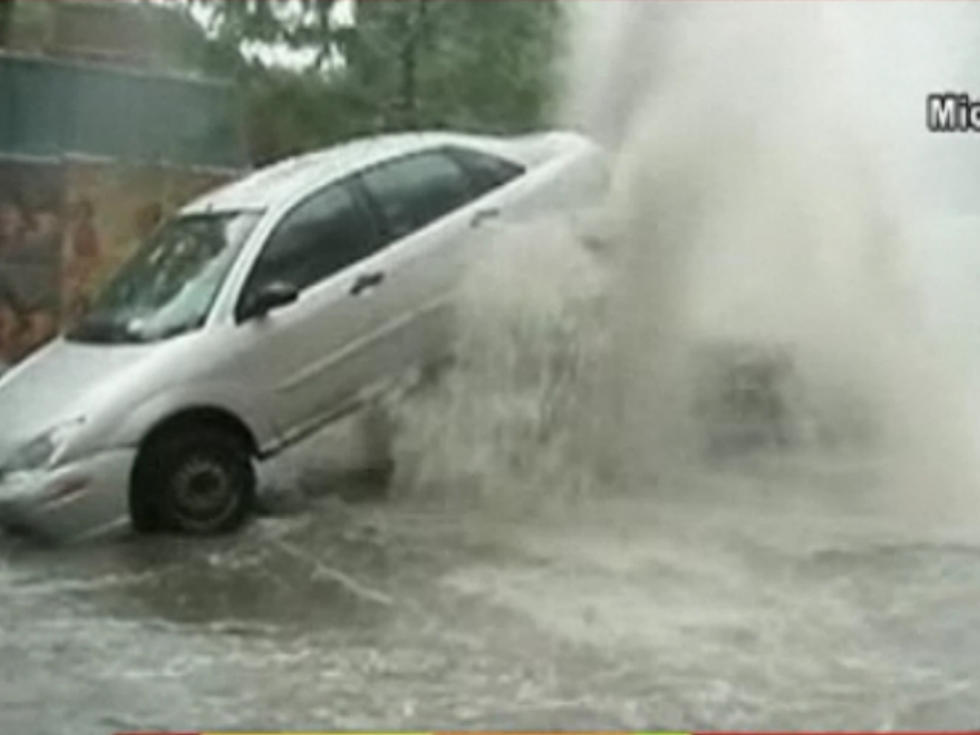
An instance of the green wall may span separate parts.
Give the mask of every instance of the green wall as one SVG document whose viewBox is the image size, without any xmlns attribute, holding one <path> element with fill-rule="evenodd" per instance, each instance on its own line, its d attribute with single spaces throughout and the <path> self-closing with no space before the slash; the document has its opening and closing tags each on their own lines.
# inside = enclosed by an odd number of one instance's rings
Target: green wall
<svg viewBox="0 0 980 735">
<path fill-rule="evenodd" d="M 58 157 L 73 154 L 144 163 L 233 168 L 246 165 L 237 100 L 232 85 L 218 81 L 126 71 L 108 66 L 0 53 L 0 156 Z"/>
</svg>

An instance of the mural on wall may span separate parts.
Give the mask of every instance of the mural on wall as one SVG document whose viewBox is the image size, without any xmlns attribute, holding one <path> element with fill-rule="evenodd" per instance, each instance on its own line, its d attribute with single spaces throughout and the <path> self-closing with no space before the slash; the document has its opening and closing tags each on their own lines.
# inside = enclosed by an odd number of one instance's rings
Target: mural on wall
<svg viewBox="0 0 980 735">
<path fill-rule="evenodd" d="M 170 169 L 68 163 L 58 165 L 0 163 L 0 367 L 16 362 L 54 336 L 60 328 L 84 312 L 94 293 L 159 222 L 191 197 L 219 183 L 225 177 Z"/>
<path fill-rule="evenodd" d="M 7 165 L 0 167 L 0 360 L 9 364 L 41 344 L 54 334 L 61 317 L 62 295 L 61 278 L 65 262 L 64 246 L 66 227 L 62 186 L 55 170 L 28 166 Z"/>
</svg>

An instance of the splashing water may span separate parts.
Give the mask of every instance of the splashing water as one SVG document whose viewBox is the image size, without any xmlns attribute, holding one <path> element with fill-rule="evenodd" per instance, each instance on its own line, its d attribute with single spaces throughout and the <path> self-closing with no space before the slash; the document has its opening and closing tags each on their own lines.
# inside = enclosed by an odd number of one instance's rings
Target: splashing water
<svg viewBox="0 0 980 735">
<path fill-rule="evenodd" d="M 406 406 L 403 451 L 421 458 L 416 486 L 442 486 L 468 498 L 492 496 L 498 502 L 614 493 L 629 488 L 670 487 L 670 478 L 700 467 L 703 426 L 693 419 L 698 360 L 714 345 L 749 345 L 789 356 L 795 378 L 790 435 L 797 452 L 835 444 L 881 461 L 880 482 L 894 506 L 924 510 L 972 504 L 975 480 L 972 364 L 979 353 L 967 346 L 969 296 L 959 268 L 936 267 L 954 256 L 928 228 L 927 206 L 945 202 L 939 178 L 924 179 L 937 148 L 921 124 L 925 95 L 956 80 L 961 61 L 941 52 L 940 39 L 965 33 L 964 10 L 885 9 L 816 4 L 787 6 L 606 2 L 575 4 L 565 117 L 588 131 L 611 151 L 614 180 L 600 219 L 606 250 L 590 251 L 581 232 L 550 221 L 503 233 L 489 255 L 469 273 L 461 293 L 461 367 L 441 389 Z M 922 54 L 916 68 L 895 68 L 914 50 Z"/>
<path fill-rule="evenodd" d="M 499 231 L 492 244 L 492 253 L 473 265 L 460 290 L 457 304 L 459 329 L 458 364 L 435 389 L 420 394 L 403 406 L 400 450 L 414 459 L 416 492 L 424 487 L 446 500 L 479 501 L 520 511 L 542 499 L 533 487 L 543 485 L 557 489 L 549 498 L 563 500 L 587 491 L 590 477 L 581 470 L 589 464 L 569 463 L 586 439 L 583 431 L 575 431 L 585 409 L 587 384 L 602 350 L 600 303 L 606 286 L 604 272 L 563 222 L 546 221 Z M 448 498 L 442 496 L 448 486 L 453 488 Z"/>
<path fill-rule="evenodd" d="M 488 531 L 500 553 L 484 566 L 465 565 L 449 579 L 455 588 L 530 616 L 544 632 L 656 665 L 626 669 L 644 700 L 690 706 L 678 723 L 727 728 L 948 726 L 970 716 L 978 685 L 962 666 L 963 651 L 974 657 L 971 573 L 976 555 L 976 423 L 977 305 L 970 247 L 977 220 L 947 216 L 970 197 L 969 140 L 929 139 L 922 115 L 926 93 L 970 84 L 950 50 L 980 22 L 980 14 L 965 5 L 762 3 L 647 3 L 607 1 L 575 4 L 565 115 L 609 148 L 613 185 L 588 233 L 552 221 L 507 231 L 469 272 L 460 293 L 460 367 L 441 385 L 404 404 L 400 451 L 417 460 L 404 488 L 450 506 L 460 520 L 505 518 Z M 694 414 L 701 360 L 734 344 L 786 357 L 791 367 L 789 440 L 782 449 L 719 464 L 701 446 L 714 428 Z M 598 685 L 589 696 L 600 699 L 616 687 Z M 940 565 L 923 576 L 919 559 Z"/>
</svg>

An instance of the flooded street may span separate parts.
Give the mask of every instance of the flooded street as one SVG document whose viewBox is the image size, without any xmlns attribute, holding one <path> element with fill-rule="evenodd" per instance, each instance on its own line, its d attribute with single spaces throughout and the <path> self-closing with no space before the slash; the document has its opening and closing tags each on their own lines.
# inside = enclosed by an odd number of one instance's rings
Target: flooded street
<svg viewBox="0 0 980 735">
<path fill-rule="evenodd" d="M 852 464 L 834 469 L 771 461 L 691 477 L 682 492 L 655 499 L 627 498 L 536 514 L 521 521 L 449 511 L 409 497 L 378 505 L 319 500 L 300 511 L 260 519 L 240 535 L 215 540 L 135 539 L 75 549 L 43 549 L 16 539 L 3 542 L 0 729 L 42 734 L 101 733 L 123 728 L 408 728 L 459 727 L 552 728 L 791 728 L 858 728 L 975 727 L 979 689 L 974 662 L 980 650 L 980 547 L 967 531 L 958 539 L 947 523 L 939 535 L 914 520 L 879 513 L 866 494 L 870 468 Z"/>
<path fill-rule="evenodd" d="M 275 502 L 239 534 L 203 540 L 151 537 L 65 548 L 44 548 L 11 536 L 0 541 L 0 732 L 91 735 L 126 729 L 770 729 L 847 730 L 980 728 L 980 509 L 977 454 L 976 221 L 942 241 L 925 221 L 923 188 L 944 204 L 959 180 L 931 188 L 918 167 L 941 147 L 923 141 L 922 104 L 928 91 L 951 83 L 962 59 L 919 53 L 962 27 L 963 4 L 941 16 L 929 39 L 916 35 L 925 5 L 889 17 L 836 4 L 756 5 L 731 11 L 727 4 L 582 3 L 564 114 L 610 149 L 609 196 L 576 220 L 494 225 L 459 288 L 456 366 L 441 383 L 395 405 L 397 473 L 387 501 L 343 502 L 336 497 L 339 452 L 314 440 L 310 453 L 270 474 Z M 713 456 L 690 407 L 700 386 L 691 369 L 699 355 L 733 343 L 780 356 L 805 389 L 771 401 L 780 445 Z"/>
</svg>

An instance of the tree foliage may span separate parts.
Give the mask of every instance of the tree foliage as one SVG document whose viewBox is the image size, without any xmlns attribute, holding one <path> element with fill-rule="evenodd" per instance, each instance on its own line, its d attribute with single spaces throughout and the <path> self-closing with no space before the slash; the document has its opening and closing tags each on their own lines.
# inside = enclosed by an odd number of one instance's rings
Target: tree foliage
<svg viewBox="0 0 980 735">
<path fill-rule="evenodd" d="M 206 18 L 209 47 L 202 60 L 209 70 L 235 74 L 245 93 L 248 137 L 254 158 L 261 161 L 360 134 L 392 130 L 443 127 L 488 132 L 518 132 L 542 125 L 550 111 L 553 72 L 564 18 L 556 0 L 497 0 L 493 2 L 462 2 L 458 0 L 361 0 L 356 6 L 356 23 L 342 26 L 331 20 L 336 0 L 188 0 L 198 16 Z M 305 49 L 307 62 L 298 68 L 263 61 L 247 52 L 257 44 L 273 49 Z"/>
<path fill-rule="evenodd" d="M 6 46 L 8 42 L 10 28 L 14 5 L 14 0 L 0 0 L 0 47 Z"/>
<path fill-rule="evenodd" d="M 520 132 L 543 124 L 549 115 L 553 72 L 564 21 L 557 0 L 356 0 L 354 23 L 337 24 L 333 13 L 342 0 L 143 0 L 128 6 L 153 33 L 157 66 L 234 78 L 241 91 L 246 136 L 253 161 L 259 163 L 349 137 L 383 131 L 440 127 L 486 132 Z M 43 48 L 52 20 L 48 2 L 18 2 L 17 22 L 22 43 Z M 10 21 L 13 0 L 0 0 L 0 45 Z"/>
<path fill-rule="evenodd" d="M 551 78 L 561 20 L 557 3 L 502 0 L 495 2 L 456 2 L 452 0 L 377 0 L 359 5 L 358 22 L 344 45 L 350 62 L 349 81 L 370 92 L 388 127 L 427 127 L 438 125 L 488 130 L 513 130 L 538 125 L 547 111 Z"/>
</svg>

